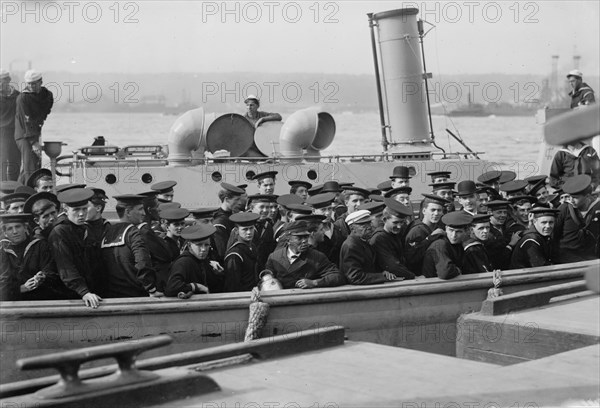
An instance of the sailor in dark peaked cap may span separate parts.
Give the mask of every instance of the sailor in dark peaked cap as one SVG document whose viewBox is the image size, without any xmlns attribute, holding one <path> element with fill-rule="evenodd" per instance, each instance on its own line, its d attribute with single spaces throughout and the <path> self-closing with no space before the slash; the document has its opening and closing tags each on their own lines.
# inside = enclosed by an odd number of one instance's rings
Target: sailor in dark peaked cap
<svg viewBox="0 0 600 408">
<path fill-rule="evenodd" d="M 371 223 L 374 231 L 378 228 L 383 228 L 383 223 L 382 218 L 385 205 L 383 201 L 375 201 L 373 202 L 367 202 L 362 204 L 358 207 L 358 210 L 368 210 L 371 214 Z"/>
<path fill-rule="evenodd" d="M 258 281 L 257 258 L 258 255 L 256 245 L 253 243 L 256 231 L 255 225 L 259 218 L 259 215 L 254 213 L 238 213 L 230 216 L 230 220 L 236 225 L 236 241 L 228 248 L 224 262 L 225 273 L 224 292 L 251 291 Z"/>
<path fill-rule="evenodd" d="M 295 194 L 302 198 L 305 202 L 308 198 L 309 194 L 308 192 L 311 187 L 312 189 L 312 184 L 306 181 L 297 180 L 293 180 L 288 182 L 290 186 L 290 194 Z"/>
<path fill-rule="evenodd" d="M 234 227 L 234 223 L 228 218 L 235 212 L 240 211 L 240 204 L 242 200 L 242 196 L 247 192 L 243 189 L 228 183 L 221 183 L 221 188 L 218 193 L 218 197 L 221 204 L 215 212 L 213 216 L 213 224 L 217 230 L 214 236 L 215 247 L 214 248 L 217 254 L 217 259 L 223 260 L 227 251 L 229 238 Z"/>
<path fill-rule="evenodd" d="M 276 203 L 277 196 L 272 194 L 257 194 L 248 197 L 249 206 L 249 210 L 260 216 L 256 223 L 256 233 L 253 241 L 256 246 L 257 252 L 257 270 L 262 270 L 270 253 L 276 248 L 277 242 L 274 235 L 274 223 L 271 217 L 271 204 Z M 233 233 L 229 241 L 229 246 L 236 239 Z"/>
<path fill-rule="evenodd" d="M 520 238 L 521 231 L 516 231 L 508 234 L 506 225 L 508 218 L 510 202 L 505 200 L 491 200 L 487 205 L 490 216 L 490 230 L 488 235 L 488 239 L 484 242 L 489 259 L 492 264 L 494 270 L 498 269 L 505 270 L 509 268 L 512 251 L 514 247 Z"/>
<path fill-rule="evenodd" d="M 53 192 L 54 187 L 51 170 L 44 168 L 40 168 L 31 174 L 31 175 L 27 180 L 26 185 L 36 190 L 36 192 Z"/>
<path fill-rule="evenodd" d="M 516 196 L 526 195 L 526 189 L 528 185 L 527 181 L 521 180 L 513 180 L 500 185 L 500 191 L 505 193 L 507 199 Z"/>
<path fill-rule="evenodd" d="M 431 172 L 425 173 L 431 177 L 431 183 L 435 184 L 436 183 L 443 183 L 448 182 L 449 179 L 451 175 L 451 171 L 433 171 L 435 172 Z"/>
<path fill-rule="evenodd" d="M 36 225 L 34 229 L 34 236 L 37 238 L 42 238 L 47 239 L 49 235 L 57 216 L 60 205 L 57 198 L 53 193 L 47 192 L 40 192 L 29 197 L 25 203 L 24 208 L 24 213 L 28 213 L 32 215 L 34 224 Z"/>
<path fill-rule="evenodd" d="M 488 255 L 485 244 L 489 238 L 490 234 L 490 214 L 478 214 L 473 217 L 473 222 L 470 231 L 470 235 L 463 243 L 464 252 L 463 265 L 461 270 L 462 274 L 469 274 L 489 272 L 493 272 L 493 267 Z"/>
<path fill-rule="evenodd" d="M 9 194 L 5 195 L 0 198 L 0 201 L 2 201 L 5 212 L 9 214 L 14 214 L 23 213 L 24 208 L 26 200 L 32 195 L 28 194 L 29 193 L 16 192 Z"/>
<path fill-rule="evenodd" d="M 438 277 L 441 279 L 450 279 L 460 275 L 463 262 L 463 243 L 468 237 L 468 231 L 473 221 L 473 216 L 470 215 L 463 211 L 456 211 L 442 216 L 442 221 L 445 225 L 445 236 L 433 242 L 426 251 L 423 261 L 423 267 L 422 271 L 424 276 L 429 278 L 434 277 Z"/>
<path fill-rule="evenodd" d="M 552 235 L 558 210 L 545 207 L 537 206 L 530 211 L 532 219 L 531 225 L 522 235 L 515 247 L 512 253 L 510 269 L 514 269 L 550 265 L 555 263 L 558 256 L 557 247 L 553 241 Z"/>
<path fill-rule="evenodd" d="M 177 183 L 178 182 L 170 180 L 171 181 L 165 181 L 156 183 L 151 186 L 151 190 L 157 191 L 157 198 L 159 202 L 172 202 L 174 198 L 174 188 Z"/>
<path fill-rule="evenodd" d="M 265 195 L 274 194 L 277 171 L 268 171 L 256 174 L 253 178 L 257 182 L 259 193 Z"/>
<path fill-rule="evenodd" d="M 492 170 L 487 172 L 480 175 L 477 179 L 477 181 L 493 188 L 497 191 L 499 191 L 500 181 L 501 175 L 502 177 L 502 172 L 498 170 Z"/>
</svg>

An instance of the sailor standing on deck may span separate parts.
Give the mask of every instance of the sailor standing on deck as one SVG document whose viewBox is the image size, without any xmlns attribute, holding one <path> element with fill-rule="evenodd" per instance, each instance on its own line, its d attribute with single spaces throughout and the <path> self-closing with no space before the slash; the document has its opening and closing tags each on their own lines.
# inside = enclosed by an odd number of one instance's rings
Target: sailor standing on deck
<svg viewBox="0 0 600 408">
<path fill-rule="evenodd" d="M 93 190 L 85 188 L 73 188 L 58 194 L 58 200 L 63 204 L 65 211 L 65 216 L 57 221 L 49 236 L 49 240 L 60 277 L 67 288 L 71 290 L 81 297 L 87 307 L 97 308 L 102 298 L 96 294 L 106 276 L 93 275 L 97 270 L 93 268 L 90 263 L 87 226 L 85 224 L 88 208 L 88 202 L 94 194 Z"/>
<path fill-rule="evenodd" d="M 117 200 L 116 210 L 121 222 L 110 226 L 105 233 L 102 243 L 102 252 L 107 274 L 107 297 L 162 297 L 163 293 L 157 290 L 156 272 L 152 266 L 150 255 L 136 226 L 142 223 L 144 216 L 143 195 L 127 194 L 113 197 Z"/>
<path fill-rule="evenodd" d="M 30 70 L 25 73 L 24 78 L 27 85 L 23 92 L 18 96 L 17 101 L 15 124 L 15 139 L 21 154 L 21 171 L 19 177 L 19 181 L 24 184 L 33 172 L 40 168 L 41 162 L 42 147 L 40 143 L 41 133 L 42 127 L 47 117 L 50 113 L 54 102 L 52 93 L 46 88 L 42 86 L 42 74 L 34 70 Z"/>
<path fill-rule="evenodd" d="M 557 258 L 556 247 L 553 242 L 552 235 L 558 210 L 544 207 L 536 207 L 531 210 L 532 224 L 523 234 L 513 250 L 511 260 L 510 269 L 526 268 L 549 265 L 553 264 Z"/>
<path fill-rule="evenodd" d="M 20 94 L 14 87 L 10 85 L 11 78 L 9 72 L 5 70 L 0 70 L 0 166 L 0 180 L 4 181 L 7 180 L 16 181 L 19 175 L 21 164 L 20 152 L 15 140 L 15 120 L 17 99 Z"/>
<path fill-rule="evenodd" d="M 570 105 L 571 109 L 575 108 L 579 106 L 588 105 L 595 102 L 594 92 L 590 86 L 583 82 L 583 73 L 579 70 L 572 70 L 567 74 L 567 78 L 570 85 L 573 90 L 568 93 L 571 98 L 571 103 Z"/>
<path fill-rule="evenodd" d="M 281 121 L 282 119 L 281 115 L 277 113 L 271 113 L 260 111 L 258 110 L 260 106 L 260 101 L 258 97 L 252 94 L 248 95 L 244 102 L 246 105 L 247 113 L 243 116 L 257 129 L 263 122 L 272 121 Z M 273 194 L 272 193 L 264 193 L 267 194 Z"/>
</svg>

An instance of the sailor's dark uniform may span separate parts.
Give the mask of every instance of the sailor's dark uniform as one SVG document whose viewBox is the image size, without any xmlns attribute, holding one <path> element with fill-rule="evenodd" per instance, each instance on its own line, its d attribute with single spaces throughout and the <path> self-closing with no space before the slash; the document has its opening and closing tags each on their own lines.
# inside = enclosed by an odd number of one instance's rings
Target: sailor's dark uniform
<svg viewBox="0 0 600 408">
<path fill-rule="evenodd" d="M 426 251 L 423 261 L 423 266 L 422 270 L 424 276 L 429 278 L 434 277 L 438 277 L 445 280 L 453 278 L 460 275 L 464 253 L 462 244 L 451 244 L 447 237 L 444 236 L 443 239 L 439 239 L 433 242 Z"/>
<path fill-rule="evenodd" d="M 553 254 L 553 245 L 551 237 L 544 237 L 536 231 L 534 227 L 529 228 L 531 229 L 526 230 L 512 252 L 510 269 L 527 268 L 554 264 L 553 259 L 557 254 Z"/>
<path fill-rule="evenodd" d="M 577 90 L 573 90 L 568 93 L 571 98 L 571 102 L 570 106 L 572 109 L 579 106 L 583 105 L 587 105 L 591 104 L 595 102 L 594 92 L 592 88 L 586 83 L 582 82 Z"/>
<path fill-rule="evenodd" d="M 560 254 L 559 263 L 566 263 L 590 260 L 596 258 L 596 252 L 598 232 L 595 235 L 587 226 L 586 221 L 579 210 L 569 203 L 565 202 L 559 206 L 559 210 L 553 234 L 555 238 L 559 240 Z M 600 202 L 595 206 L 600 207 Z M 588 220 L 593 218 L 589 216 Z"/>
<path fill-rule="evenodd" d="M 166 288 L 165 296 L 177 296 L 179 292 L 206 293 L 201 291 L 199 287 L 191 285 L 194 283 L 199 283 L 207 287 L 211 293 L 213 292 L 214 280 L 216 277 L 207 259 L 201 260 L 186 250 L 174 261 L 171 267 L 169 279 Z"/>
<path fill-rule="evenodd" d="M 88 234 L 88 239 L 86 243 L 90 265 L 93 271 L 92 276 L 103 276 L 105 269 L 101 249 L 101 245 L 104 233 L 110 225 L 109 221 L 101 217 L 100 219 L 91 221 L 86 221 L 86 223 Z M 98 282 L 98 287 L 95 293 L 100 296 L 104 296 L 106 291 L 106 280 L 101 278 Z"/>
<path fill-rule="evenodd" d="M 343 242 L 340 252 L 340 269 L 347 279 L 348 283 L 358 285 L 363 285 L 381 283 L 387 281 L 381 270 L 376 267 L 375 260 L 375 252 L 369 243 L 357 237 L 351 235 Z"/>
<path fill-rule="evenodd" d="M 425 253 L 429 246 L 438 239 L 443 237 L 443 233 L 433 236 L 430 234 L 439 227 L 436 225 L 433 229 L 428 226 L 419 220 L 415 220 L 409 227 L 405 240 L 405 256 L 407 261 L 407 265 L 412 272 L 417 275 L 422 275 L 422 266 Z"/>
<path fill-rule="evenodd" d="M 157 290 L 162 291 L 164 290 L 169 279 L 169 268 L 171 267 L 171 263 L 177 258 L 178 254 L 173 252 L 168 246 L 166 241 L 153 231 L 148 223 L 145 222 L 138 225 L 137 226 L 140 235 L 149 253 L 153 267 L 156 272 L 156 280 Z"/>
<path fill-rule="evenodd" d="M 106 232 L 102 244 L 102 252 L 108 275 L 107 290 L 106 297 L 143 297 L 156 290 L 156 273 L 152 266 L 151 258 L 138 230 L 134 225 L 126 222 L 121 222 L 111 226 Z"/>
<path fill-rule="evenodd" d="M 461 270 L 462 274 L 471 274 L 489 272 L 493 272 L 493 267 L 489 259 L 484 243 L 478 240 L 470 238 L 463 243 L 464 252 Z"/>
<path fill-rule="evenodd" d="M 277 243 L 274 237 L 273 223 L 269 218 L 262 220 L 258 220 L 256 223 L 256 232 L 253 239 L 257 251 L 256 268 L 257 271 L 261 271 L 265 266 L 269 255 L 275 250 Z"/>
<path fill-rule="evenodd" d="M 392 273 L 398 277 L 402 277 L 406 279 L 414 279 L 415 276 L 405 265 L 404 251 L 401 234 L 391 234 L 380 227 L 375 230 L 369 242 L 371 246 L 375 251 L 376 257 L 376 263 L 379 269 Z"/>
<path fill-rule="evenodd" d="M 232 211 L 228 211 L 218 208 L 213 215 L 213 224 L 217 230 L 214 236 L 214 248 L 217 254 L 217 259 L 219 262 L 223 260 L 228 248 L 228 241 L 235 224 L 228 218 L 232 215 Z"/>
<path fill-rule="evenodd" d="M 490 231 L 487 239 L 484 243 L 485 249 L 493 269 L 505 270 L 509 268 L 512 250 L 508 245 L 509 241 L 508 242 L 503 231 L 493 224 L 490 224 Z"/>
<path fill-rule="evenodd" d="M 272 271 L 284 288 L 294 288 L 297 281 L 301 279 L 308 279 L 315 280 L 317 287 L 329 287 L 343 285 L 345 281 L 344 277 L 335 265 L 329 261 L 325 255 L 314 249 L 310 248 L 301 254 L 291 265 L 287 254 L 288 250 L 287 246 L 275 250 L 269 257 L 265 268 Z"/>
<path fill-rule="evenodd" d="M 600 258 L 600 199 L 596 199 L 595 203 L 592 204 L 586 213 L 584 218 L 585 224 L 585 228 L 593 234 L 594 238 L 594 242 L 596 243 L 594 251 L 595 258 Z"/>
<path fill-rule="evenodd" d="M 228 250 L 224 262 L 225 275 L 224 292 L 251 291 L 258 281 L 256 268 L 257 262 L 257 251 L 254 244 L 249 245 L 238 241 L 233 244 Z"/>
</svg>

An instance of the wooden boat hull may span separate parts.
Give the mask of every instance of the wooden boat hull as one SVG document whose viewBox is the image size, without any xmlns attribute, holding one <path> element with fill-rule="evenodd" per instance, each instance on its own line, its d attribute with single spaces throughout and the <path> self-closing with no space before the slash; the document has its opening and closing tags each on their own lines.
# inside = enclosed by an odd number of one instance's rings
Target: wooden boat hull
<svg viewBox="0 0 600 408">
<path fill-rule="evenodd" d="M 0 381 L 4 383 L 50 374 L 42 371 L 20 372 L 13 366 L 16 359 L 122 340 L 138 339 L 164 334 L 172 336 L 174 340 L 172 344 L 147 356 L 170 354 L 243 341 L 248 319 L 249 292 L 195 296 L 188 300 L 143 298 L 105 299 L 97 310 L 87 308 L 77 301 L 0 302 L 1 322 L 0 334 L 2 341 L 1 360 L 3 364 Z M 454 356 L 457 332 L 456 321 L 461 314 L 478 311 L 492 284 L 491 274 L 486 273 L 459 277 L 450 281 L 435 279 L 401 282 L 369 286 L 349 286 L 309 290 L 283 290 L 264 294 L 263 300 L 271 305 L 267 323 L 262 332 L 262 337 L 286 333 L 293 337 L 294 332 L 334 325 L 345 326 L 349 340 L 364 341 L 415 349 Z M 581 279 L 587 266 L 597 264 L 597 260 L 572 264 L 508 271 L 503 274 L 503 289 L 505 294 Z"/>
</svg>

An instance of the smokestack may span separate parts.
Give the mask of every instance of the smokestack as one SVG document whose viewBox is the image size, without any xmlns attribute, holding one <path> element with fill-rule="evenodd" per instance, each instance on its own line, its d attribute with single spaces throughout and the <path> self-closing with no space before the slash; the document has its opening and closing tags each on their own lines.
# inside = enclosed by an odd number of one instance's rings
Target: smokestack
<svg viewBox="0 0 600 408">
<path fill-rule="evenodd" d="M 579 55 L 574 55 L 573 58 L 573 69 L 579 69 L 580 67 L 580 62 L 581 56 Z"/>
<path fill-rule="evenodd" d="M 420 50 L 417 20 L 418 8 L 405 8 L 378 13 L 372 16 L 377 34 L 381 67 L 383 95 L 385 100 L 385 110 L 390 130 L 391 145 L 401 145 L 403 151 L 408 149 L 414 152 L 431 152 L 431 146 L 430 131 L 427 114 L 427 106 L 424 82 L 424 70 Z"/>
</svg>

